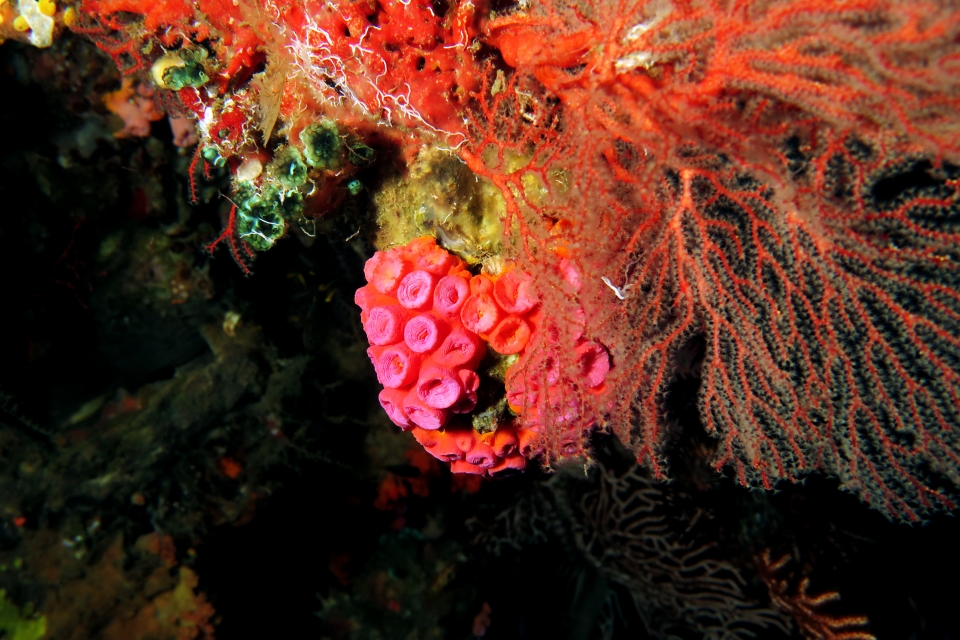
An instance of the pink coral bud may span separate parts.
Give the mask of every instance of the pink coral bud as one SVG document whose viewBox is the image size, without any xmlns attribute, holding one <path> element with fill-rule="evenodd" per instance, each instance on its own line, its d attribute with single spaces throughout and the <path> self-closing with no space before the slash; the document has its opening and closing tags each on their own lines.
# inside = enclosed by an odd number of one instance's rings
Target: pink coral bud
<svg viewBox="0 0 960 640">
<path fill-rule="evenodd" d="M 428 313 L 419 315 L 408 321 L 403 331 L 403 339 L 410 349 L 418 353 L 425 353 L 437 348 L 447 331 L 447 324 L 442 320 Z"/>
<path fill-rule="evenodd" d="M 579 292 L 582 287 L 582 278 L 581 280 L 580 270 L 575 263 L 564 257 L 559 264 L 559 271 L 562 276 L 571 286 L 575 292 Z"/>
<path fill-rule="evenodd" d="M 548 388 L 547 399 L 547 406 L 543 407 L 544 413 L 548 413 L 553 427 L 573 425 L 579 422 L 582 418 L 581 405 L 577 395 L 568 383 L 561 385 L 554 385 Z"/>
<path fill-rule="evenodd" d="M 145 137 L 150 134 L 151 122 L 163 118 L 162 113 L 156 110 L 153 87 L 146 84 L 139 84 L 135 91 L 130 80 L 125 80 L 121 89 L 104 95 L 104 105 L 112 112 L 120 116 L 124 122 L 124 129 L 114 135 L 119 138 L 130 136 Z"/>
<path fill-rule="evenodd" d="M 505 382 L 506 396 L 509 404 L 517 410 L 525 412 L 528 408 L 535 405 L 538 399 L 538 393 L 539 387 L 535 381 L 526 379 L 522 371 L 515 372 L 511 369 Z"/>
<path fill-rule="evenodd" d="M 476 407 L 477 401 L 477 396 L 476 392 L 479 387 L 480 379 L 476 372 L 468 369 L 461 369 L 457 373 L 463 388 L 463 393 L 458 401 L 451 407 L 451 411 L 458 414 L 469 413 Z"/>
<path fill-rule="evenodd" d="M 452 461 L 462 459 L 463 453 L 456 444 L 455 438 L 445 431 L 428 430 L 414 426 L 411 431 L 418 442 L 423 446 L 425 450 L 436 458 L 443 461 Z"/>
<path fill-rule="evenodd" d="M 488 340 L 491 347 L 497 352 L 504 355 L 516 354 L 523 350 L 529 341 L 532 334 L 532 330 L 528 322 L 522 318 L 515 316 L 508 316 L 499 323 L 489 335 Z"/>
<path fill-rule="evenodd" d="M 370 343 L 377 346 L 391 345 L 398 342 L 404 338 L 404 325 L 407 324 L 408 312 L 397 304 L 374 307 L 367 312 L 363 321 L 363 326 Z"/>
<path fill-rule="evenodd" d="M 548 356 L 543 363 L 544 374 L 544 378 L 549 386 L 557 385 L 560 381 L 561 377 L 561 367 L 559 359 L 553 356 Z"/>
<path fill-rule="evenodd" d="M 402 407 L 407 391 L 399 389 L 383 389 L 380 393 L 378 398 L 381 405 L 387 414 L 391 421 L 402 429 L 406 429 L 411 428 L 412 424 Z"/>
<path fill-rule="evenodd" d="M 421 269 L 438 276 L 443 276 L 451 272 L 451 269 L 459 268 L 459 259 L 440 247 L 434 245 L 433 249 L 427 249 L 421 252 L 413 261 L 417 268 Z"/>
<path fill-rule="evenodd" d="M 447 421 L 449 414 L 446 410 L 430 407 L 423 402 L 419 397 L 417 390 L 413 388 L 405 397 L 403 403 L 403 409 L 412 422 L 423 429 L 432 430 L 440 429 Z"/>
<path fill-rule="evenodd" d="M 429 407 L 440 409 L 445 409 L 450 407 L 458 401 L 463 391 L 460 381 L 455 371 L 446 367 L 432 366 L 426 366 L 421 371 L 416 387 L 416 391 L 420 400 Z"/>
<path fill-rule="evenodd" d="M 542 422 L 538 405 L 534 405 L 528 407 L 523 413 L 523 428 L 532 430 L 535 433 L 539 433 L 542 427 Z M 519 432 L 518 434 L 518 449 L 522 454 L 524 450 L 520 447 Z"/>
<path fill-rule="evenodd" d="M 517 413 L 523 413 L 525 416 L 529 410 L 535 406 L 537 397 L 535 393 L 529 393 L 523 388 L 509 390 L 506 395 L 508 403 L 512 410 Z"/>
<path fill-rule="evenodd" d="M 545 338 L 545 342 L 549 344 L 556 344 L 561 342 L 561 334 L 560 329 L 555 322 L 550 322 L 542 327 Z"/>
<path fill-rule="evenodd" d="M 480 379 L 475 371 L 468 369 L 460 369 L 457 373 L 463 388 L 465 392 L 475 392 L 479 389 Z"/>
<path fill-rule="evenodd" d="M 473 295 L 484 294 L 482 293 L 492 294 L 494 286 L 493 282 L 486 274 L 482 274 L 471 277 L 470 281 L 470 293 Z"/>
<path fill-rule="evenodd" d="M 486 293 L 473 294 L 467 299 L 460 312 L 460 317 L 465 327 L 477 334 L 486 334 L 498 324 L 501 316 L 499 308 L 491 295 Z"/>
<path fill-rule="evenodd" d="M 506 457 L 514 453 L 517 449 L 518 440 L 515 431 L 509 427 L 501 427 L 497 429 L 494 437 L 493 446 L 494 451 L 498 457 Z"/>
<path fill-rule="evenodd" d="M 400 388 L 409 386 L 416 381 L 422 358 L 419 354 L 413 353 L 405 344 L 401 343 L 396 345 L 385 347 L 378 358 L 378 372 L 381 384 L 387 388 Z"/>
<path fill-rule="evenodd" d="M 453 329 L 436 352 L 431 357 L 439 365 L 453 368 L 462 367 L 474 369 L 485 354 L 485 347 L 478 336 L 461 328 Z"/>
<path fill-rule="evenodd" d="M 449 275 L 440 279 L 434 291 L 433 307 L 436 312 L 449 316 L 457 316 L 469 295 L 470 288 L 469 281 L 465 278 L 458 275 Z"/>
<path fill-rule="evenodd" d="M 196 125 L 194 120 L 190 119 L 185 115 L 169 112 L 168 119 L 173 135 L 173 142 L 175 146 L 182 148 L 192 147 L 198 142 Z"/>
<path fill-rule="evenodd" d="M 378 381 L 382 386 L 383 382 L 380 370 L 380 359 L 384 350 L 387 347 L 377 346 L 370 346 L 366 352 L 374 367 Z"/>
<path fill-rule="evenodd" d="M 405 275 L 398 286 L 396 295 L 400 304 L 406 308 L 414 310 L 419 310 L 428 306 L 432 298 L 435 280 L 434 276 L 426 271 L 416 270 Z"/>
<path fill-rule="evenodd" d="M 404 261 L 398 252 L 392 250 L 387 252 L 378 252 L 365 264 L 364 273 L 367 281 L 383 294 L 390 294 L 394 292 L 404 276 L 409 272 L 410 268 Z"/>
<path fill-rule="evenodd" d="M 494 475 L 507 470 L 523 470 L 527 464 L 527 459 L 518 453 L 504 458 L 494 466 L 489 468 L 488 471 L 491 475 Z"/>
<path fill-rule="evenodd" d="M 538 403 L 541 377 L 530 374 L 531 365 L 521 360 L 508 370 L 505 382 L 508 402 L 513 406 L 524 410 Z M 555 358 L 547 357 L 544 365 L 546 369 L 545 374 L 546 382 L 550 385 L 555 384 L 553 378 L 559 378 L 559 369 L 555 367 Z"/>
<path fill-rule="evenodd" d="M 595 342 L 585 342 L 577 347 L 576 351 L 581 374 L 586 383 L 587 387 L 594 388 L 600 386 L 604 381 L 611 367 L 609 354 L 605 347 Z"/>
<path fill-rule="evenodd" d="M 464 414 L 472 412 L 475 408 L 478 400 L 476 392 L 464 392 L 455 404 L 450 407 L 451 412 L 459 414 Z"/>
<path fill-rule="evenodd" d="M 539 435 L 531 429 L 522 429 L 518 431 L 518 450 L 521 455 L 528 458 L 535 454 L 539 446 Z"/>
<path fill-rule="evenodd" d="M 572 338 L 575 342 L 583 336 L 586 323 L 585 311 L 580 306 L 574 310 L 572 318 L 571 317 Z"/>
<path fill-rule="evenodd" d="M 371 285 L 366 285 L 356 290 L 354 299 L 355 304 L 365 311 L 367 311 L 375 306 L 386 304 L 395 303 L 395 299 L 389 296 L 384 295 L 379 292 Z"/>
<path fill-rule="evenodd" d="M 478 442 L 465 454 L 464 458 L 467 462 L 482 468 L 488 468 L 493 466 L 498 462 L 498 458 L 494 451 L 493 447 L 482 442 Z"/>
<path fill-rule="evenodd" d="M 450 469 L 452 473 L 483 475 L 486 473 L 486 469 L 477 466 L 461 460 L 458 460 L 451 463 Z"/>
<path fill-rule="evenodd" d="M 578 440 L 570 439 L 562 442 L 560 446 L 560 451 L 563 456 L 575 456 L 580 455 L 584 452 L 582 446 Z"/>
<path fill-rule="evenodd" d="M 494 295 L 498 304 L 505 310 L 510 313 L 522 315 L 532 310 L 539 302 L 537 298 L 532 291 L 529 274 L 519 270 L 511 270 L 501 275 L 497 280 L 494 287 Z"/>
<path fill-rule="evenodd" d="M 455 439 L 457 445 L 462 452 L 469 452 L 477 443 L 477 438 L 475 433 L 471 427 L 464 427 L 454 432 L 450 433 Z"/>
<path fill-rule="evenodd" d="M 422 236 L 412 240 L 402 247 L 398 249 L 402 254 L 405 259 L 411 262 L 415 262 L 421 254 L 432 251 L 437 248 L 436 239 L 431 236 Z"/>
</svg>

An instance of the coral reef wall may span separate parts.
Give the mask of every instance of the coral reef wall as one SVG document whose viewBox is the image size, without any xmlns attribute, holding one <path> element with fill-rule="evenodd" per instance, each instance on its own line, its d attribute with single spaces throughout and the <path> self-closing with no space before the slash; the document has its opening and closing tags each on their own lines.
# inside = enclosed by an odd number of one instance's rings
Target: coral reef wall
<svg viewBox="0 0 960 640">
<path fill-rule="evenodd" d="M 7 314 L 16 326 L 0 349 L 0 630 L 18 637 L 233 637 L 252 619 L 271 632 L 263 611 L 291 611 L 290 628 L 335 637 L 524 637 L 533 620 L 558 637 L 790 634 L 868 638 L 889 628 L 947 627 L 942 600 L 916 576 L 957 564 L 945 519 L 960 496 L 960 233 L 959 12 L 952 2 L 751 0 L 521 2 L 13 0 L 0 5 L 0 119 L 8 125 L 0 165 Z M 545 613 L 561 601 L 571 603 L 569 625 Z"/>
<path fill-rule="evenodd" d="M 468 206 L 448 205 L 450 216 L 421 208 L 411 222 L 396 197 L 378 199 L 377 229 L 354 222 L 384 250 L 427 233 L 488 275 L 519 268 L 543 312 L 532 326 L 514 321 L 495 336 L 515 338 L 518 326 L 531 333 L 519 362 L 503 364 L 509 410 L 496 417 L 496 425 L 537 434 L 527 451 L 549 465 L 560 459 L 588 455 L 590 434 L 599 429 L 616 433 L 657 476 L 667 475 L 664 400 L 690 339 L 702 340 L 700 411 L 704 426 L 717 437 L 716 468 L 732 470 L 743 485 L 765 487 L 821 470 L 889 517 L 915 521 L 953 506 L 958 478 L 958 304 L 955 230 L 958 90 L 954 68 L 959 15 L 950 3 L 860 2 L 827 7 L 818 2 L 558 3 L 497 7 L 461 1 L 442 6 L 393 2 L 143 3 L 127 0 L 86 0 L 66 10 L 53 6 L 54 34 L 67 24 L 113 57 L 128 81 L 104 103 L 126 122 L 119 135 L 140 135 L 166 110 L 179 145 L 199 140 L 193 163 L 191 197 L 211 167 L 229 171 L 232 183 L 224 230 L 207 248 L 224 245 L 244 272 L 284 235 L 314 236 L 318 221 L 379 187 L 368 168 L 389 158 L 413 192 L 422 187 L 414 167 L 441 168 L 424 159 L 445 149 L 494 190 Z M 8 34 L 30 39 L 41 31 L 22 10 Z M 480 375 L 480 388 L 496 386 L 495 376 Z"/>
</svg>

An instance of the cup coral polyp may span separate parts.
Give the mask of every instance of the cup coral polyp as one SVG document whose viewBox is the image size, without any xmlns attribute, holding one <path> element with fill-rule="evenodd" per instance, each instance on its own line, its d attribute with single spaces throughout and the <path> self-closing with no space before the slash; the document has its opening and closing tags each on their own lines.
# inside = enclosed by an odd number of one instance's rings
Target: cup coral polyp
<svg viewBox="0 0 960 640">
<path fill-rule="evenodd" d="M 371 347 L 367 351 L 383 388 L 378 399 L 390 419 L 402 429 L 407 430 L 436 458 L 450 462 L 453 472 L 484 474 L 525 467 L 526 458 L 537 454 L 541 415 L 561 416 L 572 422 L 583 418 L 579 404 L 557 399 L 571 396 L 577 387 L 600 388 L 610 368 L 609 354 L 602 345 L 577 337 L 577 344 L 567 345 L 576 355 L 582 380 L 574 381 L 559 371 L 546 372 L 547 393 L 539 394 L 540 384 L 529 381 L 524 368 L 530 360 L 527 354 L 540 327 L 540 304 L 529 273 L 509 266 L 498 275 L 470 273 L 461 259 L 439 247 L 432 237 L 413 239 L 408 245 L 376 253 L 364 267 L 368 284 L 357 291 L 355 301 L 362 308 L 361 319 Z M 493 351 L 487 361 L 508 357 L 517 361 L 507 371 L 505 393 L 490 371 L 478 372 L 490 346 Z M 477 408 L 482 385 L 485 389 L 482 411 Z"/>
<path fill-rule="evenodd" d="M 356 292 L 355 300 L 362 309 L 361 318 L 371 346 L 368 352 L 384 390 L 380 395 L 380 401 L 391 420 L 405 430 L 414 426 L 434 430 L 444 427 L 453 412 L 475 400 L 476 382 L 475 369 L 486 352 L 480 340 L 464 332 L 456 312 L 462 304 L 462 293 L 467 291 L 470 275 L 462 261 L 437 246 L 432 238 L 420 238 L 403 247 L 377 253 L 366 265 L 365 274 L 369 284 Z"/>
<path fill-rule="evenodd" d="M 437 246 L 433 238 L 425 237 L 414 240 L 405 246 L 378 253 L 366 263 L 365 274 L 369 284 L 357 291 L 355 298 L 362 310 L 361 318 L 371 346 L 367 351 L 383 388 L 378 399 L 389 418 L 402 429 L 411 430 L 426 450 L 439 459 L 455 463 L 456 472 L 488 473 L 510 468 L 521 468 L 526 464 L 516 447 L 517 439 L 510 426 L 497 426 L 483 435 L 456 416 L 474 411 L 481 380 L 476 370 L 486 353 L 484 342 L 475 332 L 464 326 L 461 313 L 470 296 L 472 275 L 461 260 Z"/>
</svg>

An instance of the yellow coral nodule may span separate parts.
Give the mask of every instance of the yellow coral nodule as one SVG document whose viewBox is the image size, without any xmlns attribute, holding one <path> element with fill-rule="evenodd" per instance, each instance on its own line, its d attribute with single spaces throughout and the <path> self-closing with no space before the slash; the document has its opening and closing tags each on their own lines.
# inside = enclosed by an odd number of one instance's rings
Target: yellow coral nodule
<svg viewBox="0 0 960 640">
<path fill-rule="evenodd" d="M 64 12 L 63 17 L 63 21 L 65 26 L 70 27 L 74 26 L 78 21 L 77 12 L 73 6 L 67 8 Z"/>
<path fill-rule="evenodd" d="M 39 0 L 39 9 L 42 14 L 52 18 L 55 14 L 57 9 L 56 4 L 54 0 Z"/>
<path fill-rule="evenodd" d="M 39 48 L 51 47 L 55 29 L 55 19 L 41 12 L 41 7 L 37 0 L 18 0 L 17 7 L 19 15 L 14 22 L 14 28 L 19 31 L 29 33 L 27 40 L 31 44 Z"/>
</svg>

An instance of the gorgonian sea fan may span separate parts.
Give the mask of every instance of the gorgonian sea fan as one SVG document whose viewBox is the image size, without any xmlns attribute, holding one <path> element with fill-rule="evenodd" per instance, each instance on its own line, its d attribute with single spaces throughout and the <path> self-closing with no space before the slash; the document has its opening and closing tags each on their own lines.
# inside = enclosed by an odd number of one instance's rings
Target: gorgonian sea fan
<svg viewBox="0 0 960 640">
<path fill-rule="evenodd" d="M 459 152 L 471 168 L 500 186 L 506 200 L 508 233 L 518 239 L 516 256 L 541 291 L 565 291 L 546 299 L 542 336 L 586 330 L 610 347 L 615 363 L 602 395 L 581 394 L 570 401 L 590 404 L 609 416 L 609 426 L 659 475 L 664 475 L 664 397 L 682 346 L 695 334 L 706 344 L 698 403 L 705 427 L 719 437 L 716 468 L 731 466 L 743 484 L 767 487 L 822 469 L 891 517 L 914 520 L 949 507 L 960 483 L 960 171 L 960 10 L 953 2 L 817 1 L 643 1 L 633 2 L 545 2 L 494 17 L 481 25 L 486 44 L 498 48 L 506 65 L 481 90 L 470 141 Z M 559 365 L 550 350 L 533 351 L 524 374 L 532 379 L 576 367 L 572 352 Z M 576 296 L 561 288 L 560 268 L 543 268 L 562 259 L 578 263 L 585 282 Z M 543 434 L 548 459 L 564 454 L 552 431 Z M 540 422 L 563 424 L 562 410 Z M 576 308 L 585 310 L 584 323 L 570 321 Z"/>
</svg>

